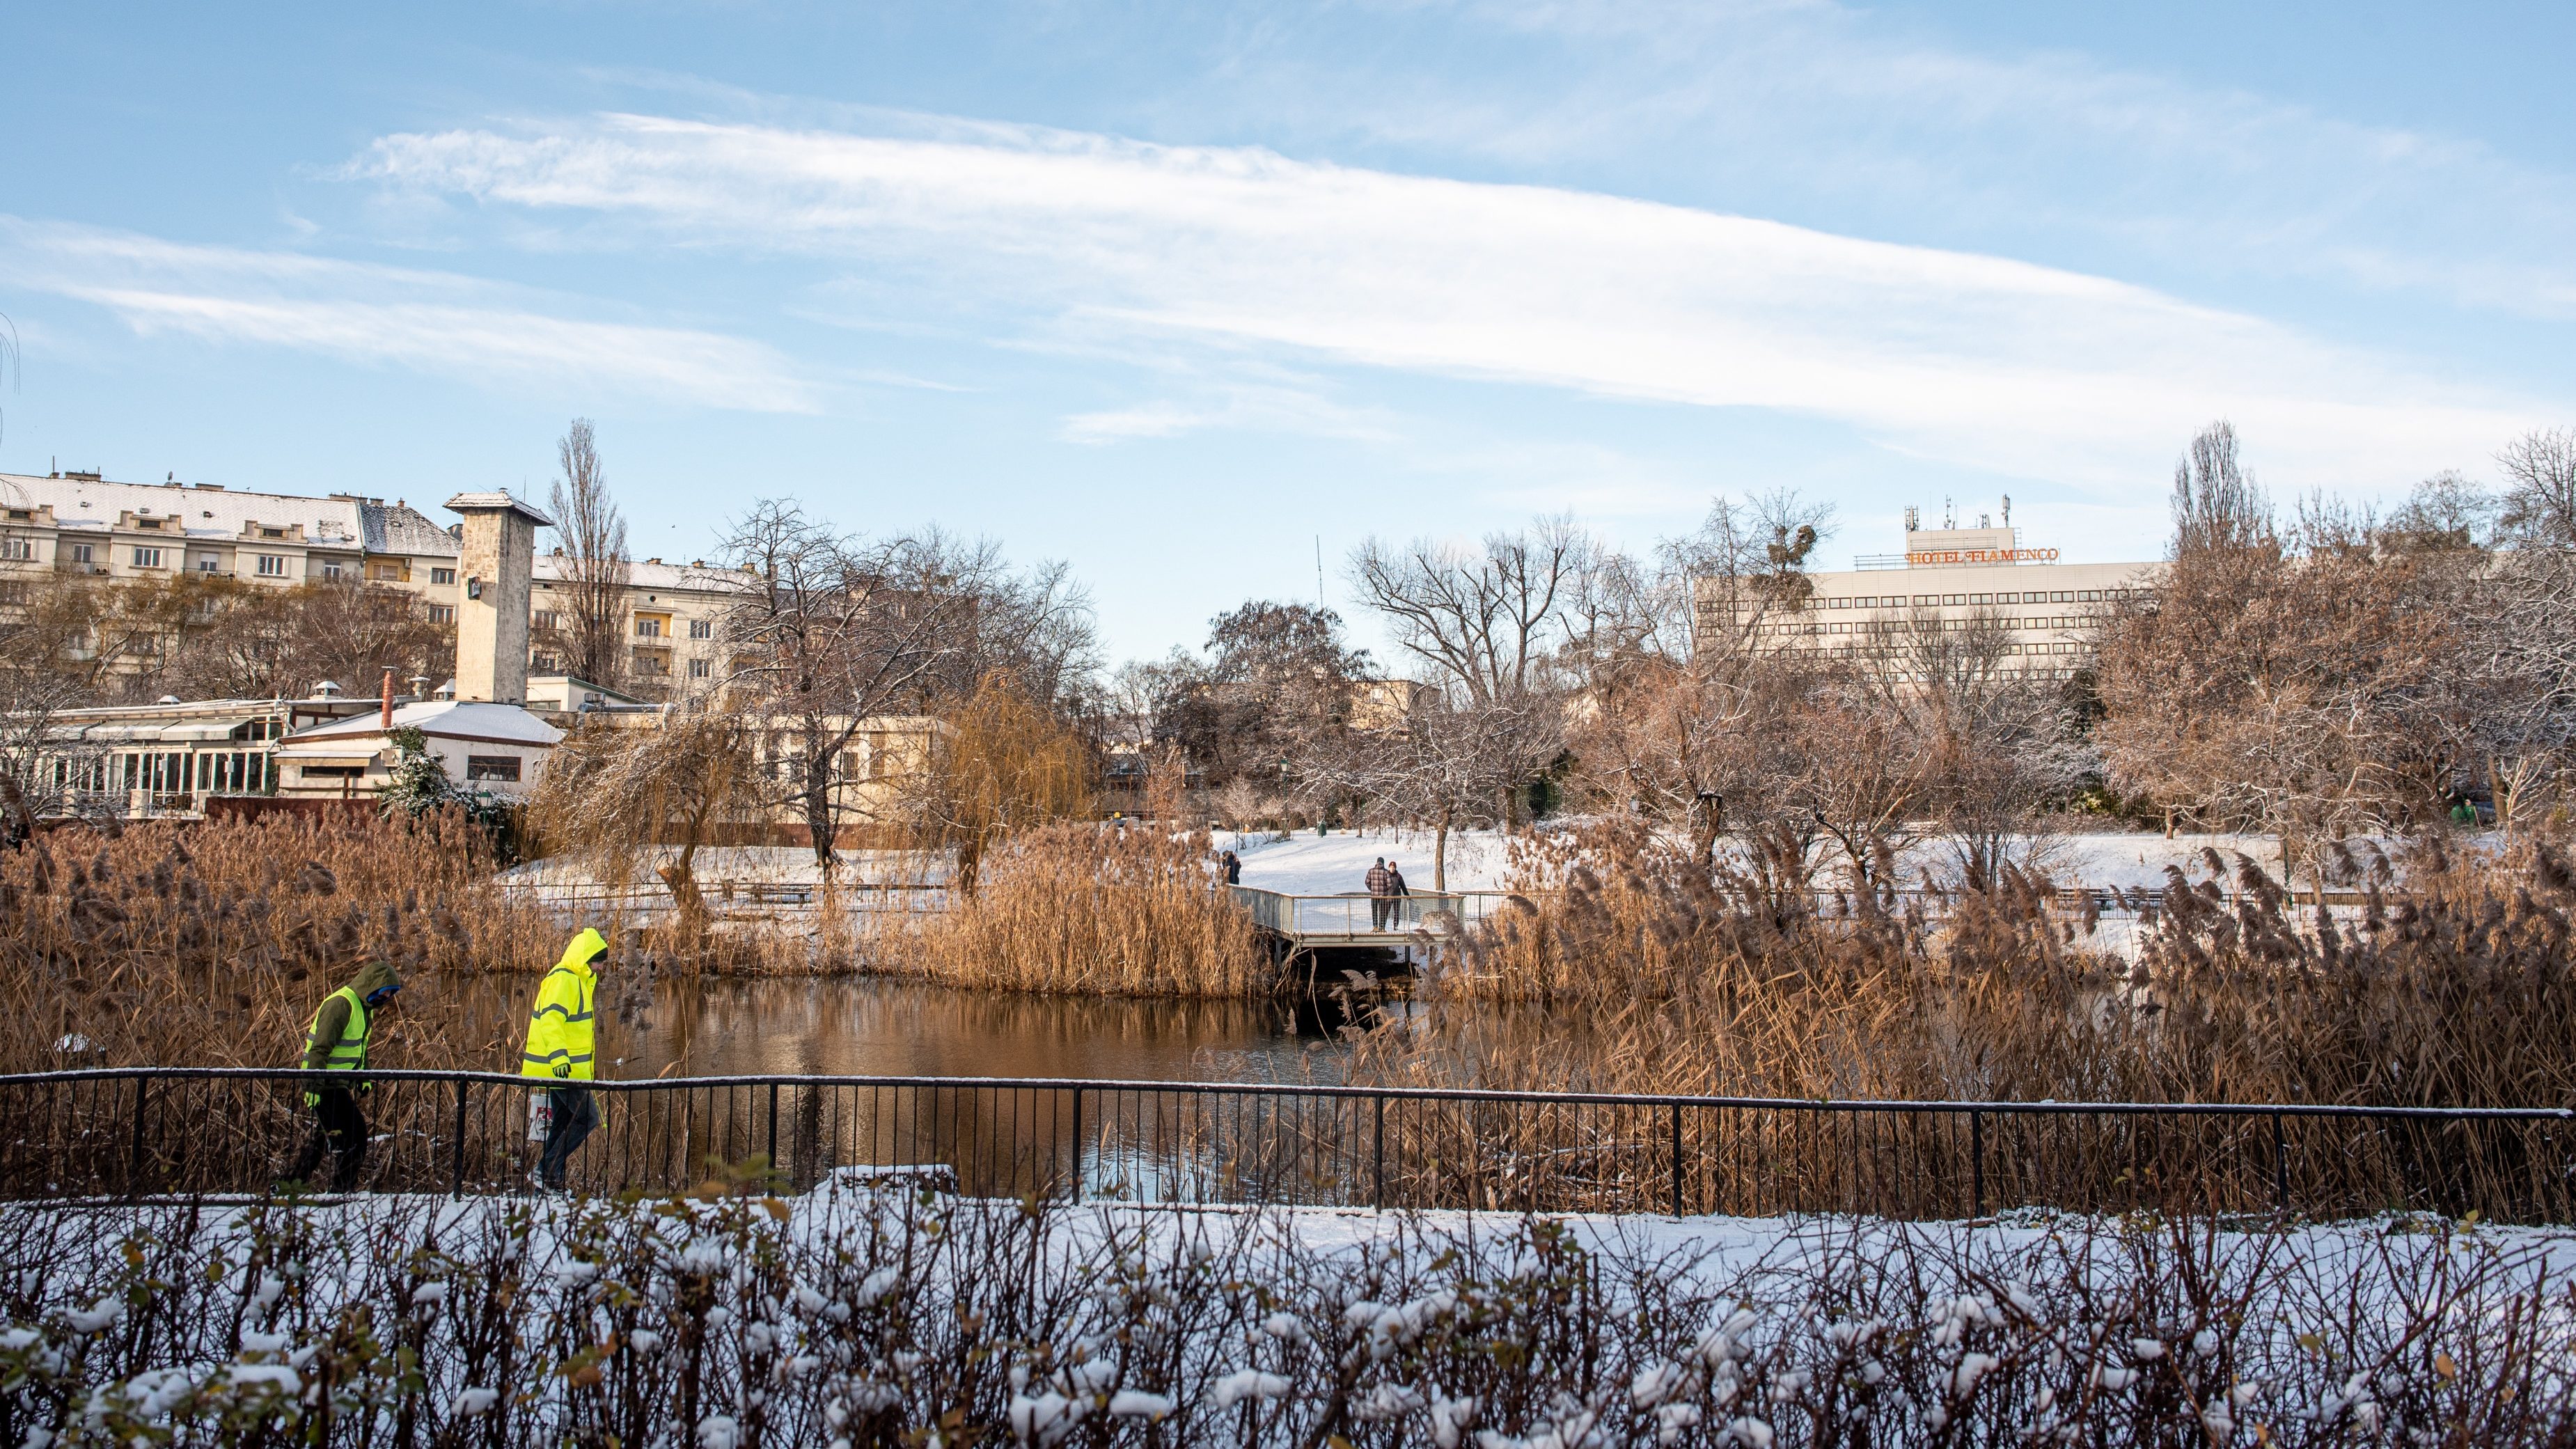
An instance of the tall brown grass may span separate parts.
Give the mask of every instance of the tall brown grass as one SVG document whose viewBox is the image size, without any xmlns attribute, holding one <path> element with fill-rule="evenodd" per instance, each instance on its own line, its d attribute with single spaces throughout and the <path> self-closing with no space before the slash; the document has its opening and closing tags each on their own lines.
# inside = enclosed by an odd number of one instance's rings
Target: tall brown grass
<svg viewBox="0 0 2576 1449">
<path fill-rule="evenodd" d="M 0 1071 L 125 1064 L 284 1065 L 300 1058 L 305 1025 L 317 1003 L 366 958 L 385 958 L 407 977 L 406 989 L 378 1035 L 373 1059 L 386 1066 L 496 1066 L 519 1026 L 517 992 L 467 992 L 473 973 L 541 969 L 559 954 L 565 928 L 552 914 L 491 888 L 492 856 L 484 833 L 452 815 L 415 821 L 274 819 L 126 829 L 112 837 L 76 828 L 54 831 L 0 860 Z"/>
<path fill-rule="evenodd" d="M 1209 873 L 1204 840 L 1175 840 L 1163 829 L 1060 823 L 1018 832 L 985 856 L 975 888 L 910 932 L 881 932 L 875 948 L 880 969 L 956 986 L 1015 991 L 1128 996 L 1241 997 L 1273 990 L 1277 974 L 1249 918 L 1232 906 Z"/>
<path fill-rule="evenodd" d="M 1614 824 L 1524 843 L 1514 869 L 1525 898 L 1467 939 L 1421 987 L 1429 1011 L 1366 1042 L 1363 1073 L 1385 1079 L 1544 1088 L 1888 1099 L 2266 1101 L 2438 1106 L 2576 1106 L 2576 877 L 2550 848 L 2526 844 L 2502 860 L 2422 849 L 2401 893 L 2374 886 L 2360 922 L 2318 919 L 2248 859 L 2207 858 L 2211 880 L 2183 876 L 2133 900 L 2154 922 L 2135 964 L 2096 946 L 2089 920 L 2068 918 L 2043 878 L 2010 872 L 1997 890 L 1957 895 L 1932 912 L 1885 895 L 1820 903 L 1769 896 L 1752 879 L 1707 871 L 1645 829 Z"/>
</svg>

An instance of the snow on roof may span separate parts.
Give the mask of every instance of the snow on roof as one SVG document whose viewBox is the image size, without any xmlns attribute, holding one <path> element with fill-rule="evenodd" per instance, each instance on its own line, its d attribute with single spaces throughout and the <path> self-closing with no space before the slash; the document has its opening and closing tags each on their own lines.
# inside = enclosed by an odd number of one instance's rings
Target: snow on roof
<svg viewBox="0 0 2576 1449">
<path fill-rule="evenodd" d="M 748 573 L 705 564 L 671 565 L 655 559 L 629 561 L 628 587 L 648 590 L 728 592 L 748 586 L 753 580 Z M 533 577 L 540 583 L 562 583 L 571 580 L 573 559 L 556 553 L 539 553 L 535 559 Z"/>
<path fill-rule="evenodd" d="M 562 738 L 562 732 L 519 706 L 484 702 L 430 701 L 398 705 L 393 712 L 394 728 L 415 727 L 432 736 L 551 747 Z M 371 712 L 298 731 L 284 741 L 286 748 L 310 741 L 336 741 L 385 733 L 379 713 Z"/>
<path fill-rule="evenodd" d="M 365 532 L 361 500 L 347 497 L 315 498 L 193 485 L 127 483 L 94 479 L 88 475 L 51 476 L 0 474 L 0 500 L 13 507 L 52 507 L 59 527 L 110 529 L 122 514 L 180 520 L 184 535 L 197 538 L 239 538 L 252 523 L 273 527 L 303 524 L 308 544 L 339 543 L 355 549 L 363 544 Z"/>
<path fill-rule="evenodd" d="M 519 513 L 539 527 L 553 527 L 555 521 L 525 501 L 502 490 L 460 492 L 448 499 L 444 506 L 453 511 L 509 511 Z"/>
<path fill-rule="evenodd" d="M 461 542 L 436 522 L 399 500 L 394 504 L 368 503 L 360 509 L 369 552 L 416 556 L 455 557 L 461 553 Z"/>
</svg>

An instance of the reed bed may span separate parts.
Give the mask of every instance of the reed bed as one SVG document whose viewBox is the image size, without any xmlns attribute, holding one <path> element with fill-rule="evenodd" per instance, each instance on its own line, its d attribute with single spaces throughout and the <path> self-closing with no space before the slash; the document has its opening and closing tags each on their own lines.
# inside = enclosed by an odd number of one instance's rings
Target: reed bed
<svg viewBox="0 0 2576 1449">
<path fill-rule="evenodd" d="M 954 986 L 1025 992 L 1160 997 L 1250 997 L 1277 990 L 1279 975 L 1248 917 L 1234 907 L 1211 876 L 1205 839 L 1174 839 L 1161 831 L 1062 822 L 1017 833 L 983 859 L 976 888 L 937 914 L 880 931 L 873 951 L 878 969 Z"/>
<path fill-rule="evenodd" d="M 320 999 L 370 957 L 393 962 L 408 984 L 376 1036 L 373 1058 L 382 1065 L 443 1067 L 498 1062 L 520 1026 L 513 994 L 464 991 L 474 972 L 541 970 L 559 955 L 565 929 L 553 915 L 490 889 L 492 856 L 485 833 L 452 814 L 415 821 L 279 818 L 125 829 L 111 836 L 73 828 L 47 833 L 0 863 L 0 1071 L 131 1064 L 282 1065 L 300 1059 L 305 1025 Z"/>
<path fill-rule="evenodd" d="M 1741 1446 L 2089 1444 L 2173 1445 L 2564 1444 L 2576 1429 L 2567 1274 L 2534 1239 L 2436 1223 L 2237 1233 L 2204 1220 L 2062 1220 L 2017 1230 L 1846 1223 L 1656 1235 L 1538 1218 L 1388 1217 L 1363 1226 L 1280 1214 L 1193 1214 L 971 1200 L 902 1184 L 788 1200 L 760 1195 L 755 1162 L 683 1200 L 137 1207 L 108 1213 L 29 1207 L 0 1212 L 0 1437 L 23 1444 L 694 1445 L 1354 1446 Z"/>
<path fill-rule="evenodd" d="M 1866 894 L 1820 905 L 1725 871 L 1711 876 L 1647 830 L 1614 824 L 1523 842 L 1513 878 L 1526 896 L 1448 953 L 1420 986 L 1427 1013 L 1373 1033 L 1361 1050 L 1362 1079 L 1558 1089 L 1850 1098 L 2105 1101 L 2295 1101 L 2387 1106 L 2576 1107 L 2576 877 L 2550 847 L 2527 843 L 2502 859 L 2447 854 L 2434 842 L 2409 864 L 2403 892 L 2373 885 L 2357 922 L 2299 905 L 2250 859 L 2208 856 L 2198 881 L 2176 871 L 2164 889 L 2133 901 L 2151 923 L 2135 962 L 2094 947 L 2090 921 L 2065 916 L 2044 878 L 2011 872 L 1996 890 L 1958 895 L 1936 914 Z"/>
</svg>

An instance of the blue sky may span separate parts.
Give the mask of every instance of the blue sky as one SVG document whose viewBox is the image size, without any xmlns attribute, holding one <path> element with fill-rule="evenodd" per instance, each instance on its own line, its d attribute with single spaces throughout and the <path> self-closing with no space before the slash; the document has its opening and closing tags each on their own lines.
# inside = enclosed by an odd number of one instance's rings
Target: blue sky
<svg viewBox="0 0 2576 1449">
<path fill-rule="evenodd" d="M 2576 422 L 2576 102 L 2559 71 L 2576 30 L 2573 6 L 1388 3 L 1313 6 L 602 4 L 351 7 L 11 6 L 0 20 L 15 104 L 0 167 L 0 299 L 24 358 L 0 392 L 0 469 L 101 466 L 112 476 L 436 499 L 496 484 L 542 494 L 565 419 L 592 416 L 641 554 L 701 557 L 746 501 L 781 492 L 872 531 L 936 524 L 1072 563 L 1093 591 L 1113 656 L 1157 655 L 1247 596 L 1305 597 L 1364 534 L 1461 536 L 1567 510 L 1632 547 L 1691 526 L 1713 493 L 1795 487 L 1839 506 L 1828 558 L 1890 550 L 1903 506 L 1981 511 L 2008 492 L 2026 536 L 2079 560 L 2153 556 L 2172 457 L 2202 422 L 2232 417 L 2271 488 L 2389 498 L 2442 467 L 2491 477 L 2493 450 L 2525 427 Z"/>
</svg>

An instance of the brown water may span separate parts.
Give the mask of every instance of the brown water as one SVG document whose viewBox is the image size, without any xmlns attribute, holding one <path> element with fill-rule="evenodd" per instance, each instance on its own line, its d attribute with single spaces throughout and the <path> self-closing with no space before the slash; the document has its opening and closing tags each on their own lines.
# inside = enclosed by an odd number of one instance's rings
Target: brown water
<svg viewBox="0 0 2576 1449">
<path fill-rule="evenodd" d="M 789 1074 L 1256 1081 L 1339 1079 L 1342 1050 L 1322 1009 L 1310 1002 L 1189 1002 L 1042 997 L 974 992 L 861 978 L 687 981 L 660 983 L 650 1008 L 607 1034 L 626 1058 L 610 1065 L 617 1077 Z"/>
</svg>

